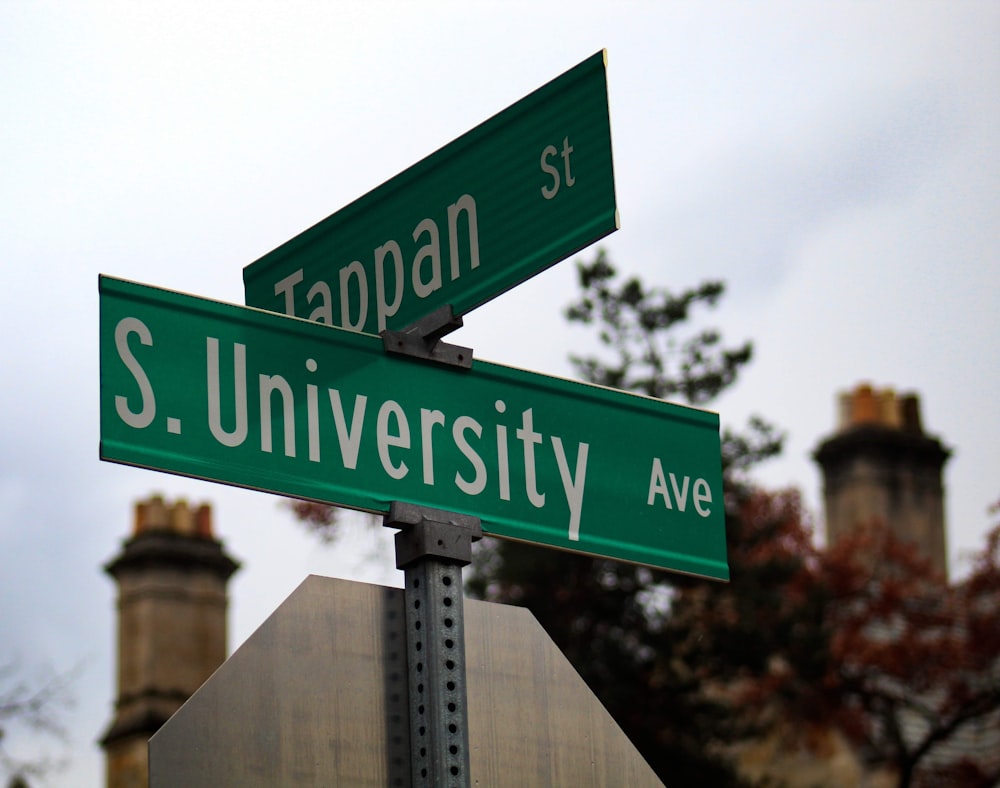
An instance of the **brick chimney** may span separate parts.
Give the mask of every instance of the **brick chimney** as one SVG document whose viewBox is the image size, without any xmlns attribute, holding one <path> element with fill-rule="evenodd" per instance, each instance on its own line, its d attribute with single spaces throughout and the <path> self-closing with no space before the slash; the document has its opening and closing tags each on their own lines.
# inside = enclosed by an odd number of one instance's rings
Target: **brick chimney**
<svg viewBox="0 0 1000 788">
<path fill-rule="evenodd" d="M 148 784 L 147 740 L 225 660 L 227 653 L 227 582 L 240 565 L 224 552 L 222 544 L 213 537 L 211 509 L 206 503 L 193 509 L 183 499 L 169 505 L 159 495 L 136 503 L 133 531 L 119 555 L 104 567 L 118 585 L 118 640 L 117 695 L 114 718 L 100 742 L 107 755 L 107 788 L 145 788 Z"/>
<path fill-rule="evenodd" d="M 942 471 L 950 452 L 938 439 L 925 433 L 921 422 L 919 397 L 913 393 L 898 395 L 890 388 L 878 390 L 865 382 L 839 396 L 839 423 L 836 431 L 819 444 L 813 455 L 823 472 L 827 540 L 830 544 L 860 526 L 877 522 L 885 523 L 897 537 L 917 546 L 939 572 L 947 576 L 947 560 Z"/>
</svg>

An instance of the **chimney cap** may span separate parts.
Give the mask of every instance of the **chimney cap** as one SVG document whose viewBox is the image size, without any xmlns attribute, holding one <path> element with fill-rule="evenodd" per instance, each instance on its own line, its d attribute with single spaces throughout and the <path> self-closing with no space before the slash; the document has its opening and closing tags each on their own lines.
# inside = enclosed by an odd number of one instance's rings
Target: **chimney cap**
<svg viewBox="0 0 1000 788">
<path fill-rule="evenodd" d="M 856 385 L 852 390 L 840 393 L 838 399 L 839 411 L 838 432 L 845 432 L 861 426 L 878 426 L 919 435 L 923 433 L 920 411 L 919 395 L 914 392 L 899 394 L 891 387 L 878 389 L 868 382 L 863 382 Z"/>
<path fill-rule="evenodd" d="M 193 538 L 214 539 L 212 523 L 211 504 L 203 503 L 192 509 L 186 498 L 179 498 L 173 503 L 166 502 L 161 494 L 157 493 L 135 503 L 135 514 L 133 530 L 133 537 L 148 532 L 168 532 Z"/>
</svg>

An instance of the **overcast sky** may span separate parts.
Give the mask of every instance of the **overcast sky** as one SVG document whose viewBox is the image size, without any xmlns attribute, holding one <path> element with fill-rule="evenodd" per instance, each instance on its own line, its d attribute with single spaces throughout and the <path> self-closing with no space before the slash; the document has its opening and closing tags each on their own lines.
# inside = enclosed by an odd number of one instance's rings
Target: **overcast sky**
<svg viewBox="0 0 1000 788">
<path fill-rule="evenodd" d="M 217 530 L 244 567 L 232 582 L 231 648 L 237 647 L 310 572 L 394 583 L 390 548 L 357 523 L 346 540 L 329 549 L 301 532 L 273 497 L 98 462 L 98 272 L 242 304 L 244 266 L 595 52 L 606 47 L 620 230 L 602 242 L 620 270 L 677 290 L 709 278 L 724 278 L 730 291 L 713 317 L 731 343 L 753 339 L 757 358 L 737 387 L 715 404 L 724 423 L 739 427 L 752 412 L 766 416 L 789 434 L 784 457 L 759 470 L 762 484 L 799 486 L 818 516 L 820 480 L 810 452 L 835 426 L 836 394 L 862 381 L 920 393 L 925 427 L 955 450 L 945 472 L 951 567 L 960 575 L 963 555 L 981 546 L 998 481 L 1000 304 L 1000 6 L 991 2 L 545 3 L 0 3 L 0 335 L 4 339 L 0 399 L 0 664 L 15 659 L 27 673 L 80 666 L 75 708 L 68 713 L 70 767 L 50 779 L 52 785 L 97 785 L 103 780 L 103 757 L 95 742 L 112 716 L 115 586 L 100 570 L 130 528 L 132 502 L 153 492 L 215 504 Z M 569 376 L 568 353 L 594 348 L 593 337 L 565 323 L 560 311 L 575 295 L 573 263 L 569 260 L 470 315 L 454 341 L 474 347 L 477 357 Z"/>
</svg>

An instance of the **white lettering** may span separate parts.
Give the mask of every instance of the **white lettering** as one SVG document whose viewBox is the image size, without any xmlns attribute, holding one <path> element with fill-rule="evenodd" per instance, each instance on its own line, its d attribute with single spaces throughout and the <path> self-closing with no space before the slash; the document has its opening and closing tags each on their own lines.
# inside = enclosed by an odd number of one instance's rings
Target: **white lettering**
<svg viewBox="0 0 1000 788">
<path fill-rule="evenodd" d="M 208 416 L 210 431 L 217 441 L 226 446 L 233 447 L 241 445 L 246 439 L 248 430 L 246 372 L 246 346 L 238 342 L 233 345 L 234 367 L 233 382 L 235 413 L 235 425 L 232 432 L 227 432 L 221 425 L 220 387 L 219 376 L 219 339 L 207 336 L 207 368 Z"/>
<path fill-rule="evenodd" d="M 508 447 L 507 429 L 505 425 L 499 424 L 496 426 L 499 493 L 501 500 L 510 501 L 510 481 Z M 507 405 L 501 400 L 496 400 L 495 407 L 498 413 L 504 413 Z"/>
<path fill-rule="evenodd" d="M 686 502 L 690 478 L 687 476 L 683 476 L 683 483 L 681 489 L 678 489 L 677 480 L 674 473 L 670 472 L 669 476 L 674 495 L 674 499 L 677 504 L 678 510 L 683 513 L 686 507 Z"/>
<path fill-rule="evenodd" d="M 579 541 L 579 529 L 585 480 L 587 458 L 589 447 L 587 443 L 579 443 L 576 464 L 575 478 L 570 476 L 568 464 L 561 438 L 553 435 L 551 438 L 559 471 L 570 512 L 570 521 L 568 531 L 568 538 L 572 541 Z"/>
<path fill-rule="evenodd" d="M 455 444 L 472 465 L 475 471 L 475 476 L 472 481 L 467 481 L 457 471 L 455 477 L 455 483 L 465 494 L 476 495 L 482 493 L 486 486 L 487 478 L 485 465 L 481 457 L 470 445 L 465 437 L 465 431 L 470 430 L 478 437 L 482 437 L 482 426 L 475 420 L 467 416 L 462 416 L 455 420 L 452 431 Z"/>
<path fill-rule="evenodd" d="M 441 225 L 447 223 L 450 281 L 460 279 L 465 265 L 470 272 L 480 267 L 477 203 L 472 194 L 464 193 L 437 215 L 424 218 L 411 231 L 413 246 L 409 247 L 383 235 L 384 242 L 372 248 L 371 257 L 339 265 L 336 280 L 306 279 L 304 268 L 298 269 L 274 284 L 274 295 L 282 299 L 285 313 L 296 317 L 296 300 L 311 320 L 356 331 L 381 332 L 402 307 L 405 298 L 426 298 L 443 286 Z M 557 160 L 560 152 L 550 145 L 542 161 L 544 169 L 553 173 L 557 190 L 561 172 L 549 159 Z M 339 314 L 335 308 L 337 298 L 334 289 L 339 291 Z"/>
<path fill-rule="evenodd" d="M 129 408 L 127 397 L 120 395 L 115 396 L 115 407 L 120 418 L 129 426 L 140 429 L 149 426 L 155 417 L 155 397 L 147 375 L 129 348 L 128 338 L 131 333 L 138 334 L 140 343 L 146 346 L 153 346 L 151 332 L 143 322 L 133 316 L 121 319 L 115 329 L 115 345 L 120 358 L 134 378 L 139 388 L 141 400 L 141 409 L 136 413 Z"/>
<path fill-rule="evenodd" d="M 442 411 L 421 409 L 421 431 L 423 474 L 423 480 L 425 484 L 434 486 L 433 452 L 433 441 L 432 430 L 435 425 L 444 425 L 446 419 Z"/>
<path fill-rule="evenodd" d="M 374 250 L 374 261 L 375 271 L 377 331 L 382 332 L 386 326 L 386 318 L 395 315 L 401 303 L 404 290 L 404 278 L 402 252 L 397 241 L 390 240 Z M 386 301 L 386 286 L 384 264 L 386 257 L 391 255 L 393 262 L 395 293 L 392 302 Z"/>
<path fill-rule="evenodd" d="M 693 492 L 693 499 L 696 511 L 701 517 L 706 517 L 711 514 L 711 510 L 707 507 L 702 506 L 703 503 L 712 503 L 712 495 L 711 490 L 706 480 L 702 478 L 698 478 L 695 482 Z"/>
<path fill-rule="evenodd" d="M 650 483 L 647 501 L 647 505 L 653 505 L 657 494 L 662 495 L 666 509 L 672 509 L 672 505 L 668 494 L 668 490 L 660 459 L 654 457 L 651 474 Z"/>
<path fill-rule="evenodd" d="M 398 403 L 392 400 L 387 400 L 380 408 L 377 416 L 376 429 L 377 448 L 382 465 L 386 472 L 393 478 L 398 480 L 406 476 L 409 467 L 402 460 L 398 466 L 393 464 L 389 451 L 390 447 L 410 448 L 410 433 L 408 423 L 402 408 Z M 396 434 L 390 433 L 389 428 L 389 416 L 395 416 L 397 428 Z"/>
<path fill-rule="evenodd" d="M 321 458 L 320 450 L 319 425 L 318 387 L 314 384 L 307 384 L 306 388 L 307 392 L 307 418 L 308 434 L 309 460 L 313 462 L 320 462 Z"/>
<path fill-rule="evenodd" d="M 284 452 L 287 457 L 295 457 L 294 397 L 290 386 L 284 378 L 278 375 L 272 376 L 259 374 L 259 382 L 261 433 L 261 451 L 272 453 L 272 431 L 271 396 L 276 390 L 281 396 L 284 433 Z"/>
<path fill-rule="evenodd" d="M 548 158 L 558 155 L 557 149 L 551 145 L 547 145 L 543 150 L 541 154 L 540 164 L 542 171 L 552 178 L 552 186 L 541 186 L 542 196 L 547 200 L 554 198 L 558 192 L 560 185 L 560 177 L 559 172 L 553 165 L 548 162 Z"/>
<path fill-rule="evenodd" d="M 347 330 L 362 331 L 367 318 L 368 294 L 366 274 L 363 265 L 358 261 L 354 261 L 339 271 L 339 275 L 341 302 L 341 326 Z M 350 297 L 349 284 L 352 273 L 357 280 L 358 298 L 358 317 L 356 321 L 350 321 Z"/>
<path fill-rule="evenodd" d="M 432 219 L 428 218 L 421 221 L 414 230 L 412 236 L 415 243 L 424 233 L 431 239 L 417 251 L 412 264 L 412 283 L 414 291 L 418 297 L 423 298 L 442 287 L 439 232 L 436 224 Z M 421 279 L 421 271 L 425 260 L 430 262 L 431 275 L 429 281 Z"/>
<path fill-rule="evenodd" d="M 575 183 L 575 177 L 571 174 L 570 159 L 570 154 L 575 150 L 569 143 L 568 137 L 565 137 L 563 143 L 562 156 L 564 163 L 564 168 L 565 182 L 567 187 L 572 187 Z"/>
<path fill-rule="evenodd" d="M 692 486 L 690 477 L 686 475 L 680 477 L 680 481 L 675 473 L 664 474 L 660 459 L 653 458 L 647 501 L 647 505 L 654 505 L 657 494 L 662 496 L 665 508 L 673 510 L 675 502 L 680 512 L 685 512 L 690 488 L 695 509 L 702 518 L 711 515 L 711 509 L 703 504 L 712 504 L 712 493 L 707 481 L 702 478 L 697 478 Z M 669 493 L 672 489 L 673 499 Z M 667 482 L 669 476 L 669 489 Z"/>
<path fill-rule="evenodd" d="M 295 286 L 303 281 L 304 275 L 304 271 L 300 268 L 275 284 L 274 289 L 275 297 L 284 294 L 285 300 L 285 306 L 284 310 L 286 315 L 295 316 L 294 301 L 294 295 L 293 291 Z"/>
<path fill-rule="evenodd" d="M 470 261 L 470 269 L 476 269 L 479 265 L 478 229 L 475 200 L 468 194 L 463 194 L 455 203 L 449 206 L 447 211 L 449 232 L 450 250 L 451 280 L 459 279 L 460 275 L 460 267 L 458 233 L 457 227 L 459 214 L 464 212 L 468 223 L 468 242 Z"/>
<path fill-rule="evenodd" d="M 343 466 L 347 469 L 356 470 L 363 426 L 363 420 L 366 407 L 367 395 L 356 394 L 350 430 L 347 429 L 345 415 L 339 391 L 335 389 L 329 389 L 329 395 L 336 428 Z"/>
<path fill-rule="evenodd" d="M 327 282 L 319 280 L 313 286 L 307 294 L 307 301 L 311 304 L 316 296 L 321 297 L 321 303 L 313 310 L 308 319 L 312 321 L 324 323 L 328 325 L 334 325 L 332 310 L 332 296 L 330 288 Z"/>
<path fill-rule="evenodd" d="M 531 503 L 537 508 L 544 506 L 545 502 L 545 494 L 537 492 L 537 485 L 535 463 L 534 446 L 542 441 L 542 434 L 533 431 L 532 414 L 532 409 L 527 409 L 522 414 L 522 427 L 517 429 L 515 433 L 517 438 L 522 441 L 524 450 L 525 480 L 526 493 Z"/>
</svg>

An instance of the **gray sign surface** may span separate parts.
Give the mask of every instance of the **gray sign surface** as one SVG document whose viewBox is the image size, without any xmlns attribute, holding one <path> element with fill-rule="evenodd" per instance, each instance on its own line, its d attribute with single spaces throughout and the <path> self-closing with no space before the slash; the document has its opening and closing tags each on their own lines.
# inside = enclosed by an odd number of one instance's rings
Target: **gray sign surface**
<svg viewBox="0 0 1000 788">
<path fill-rule="evenodd" d="M 239 786 L 409 785 L 403 590 L 310 576 L 150 740 L 150 784 L 153 788 Z M 526 609 L 466 600 L 465 617 L 471 778 L 478 785 L 662 786 L 658 779 L 531 614 Z"/>
</svg>

